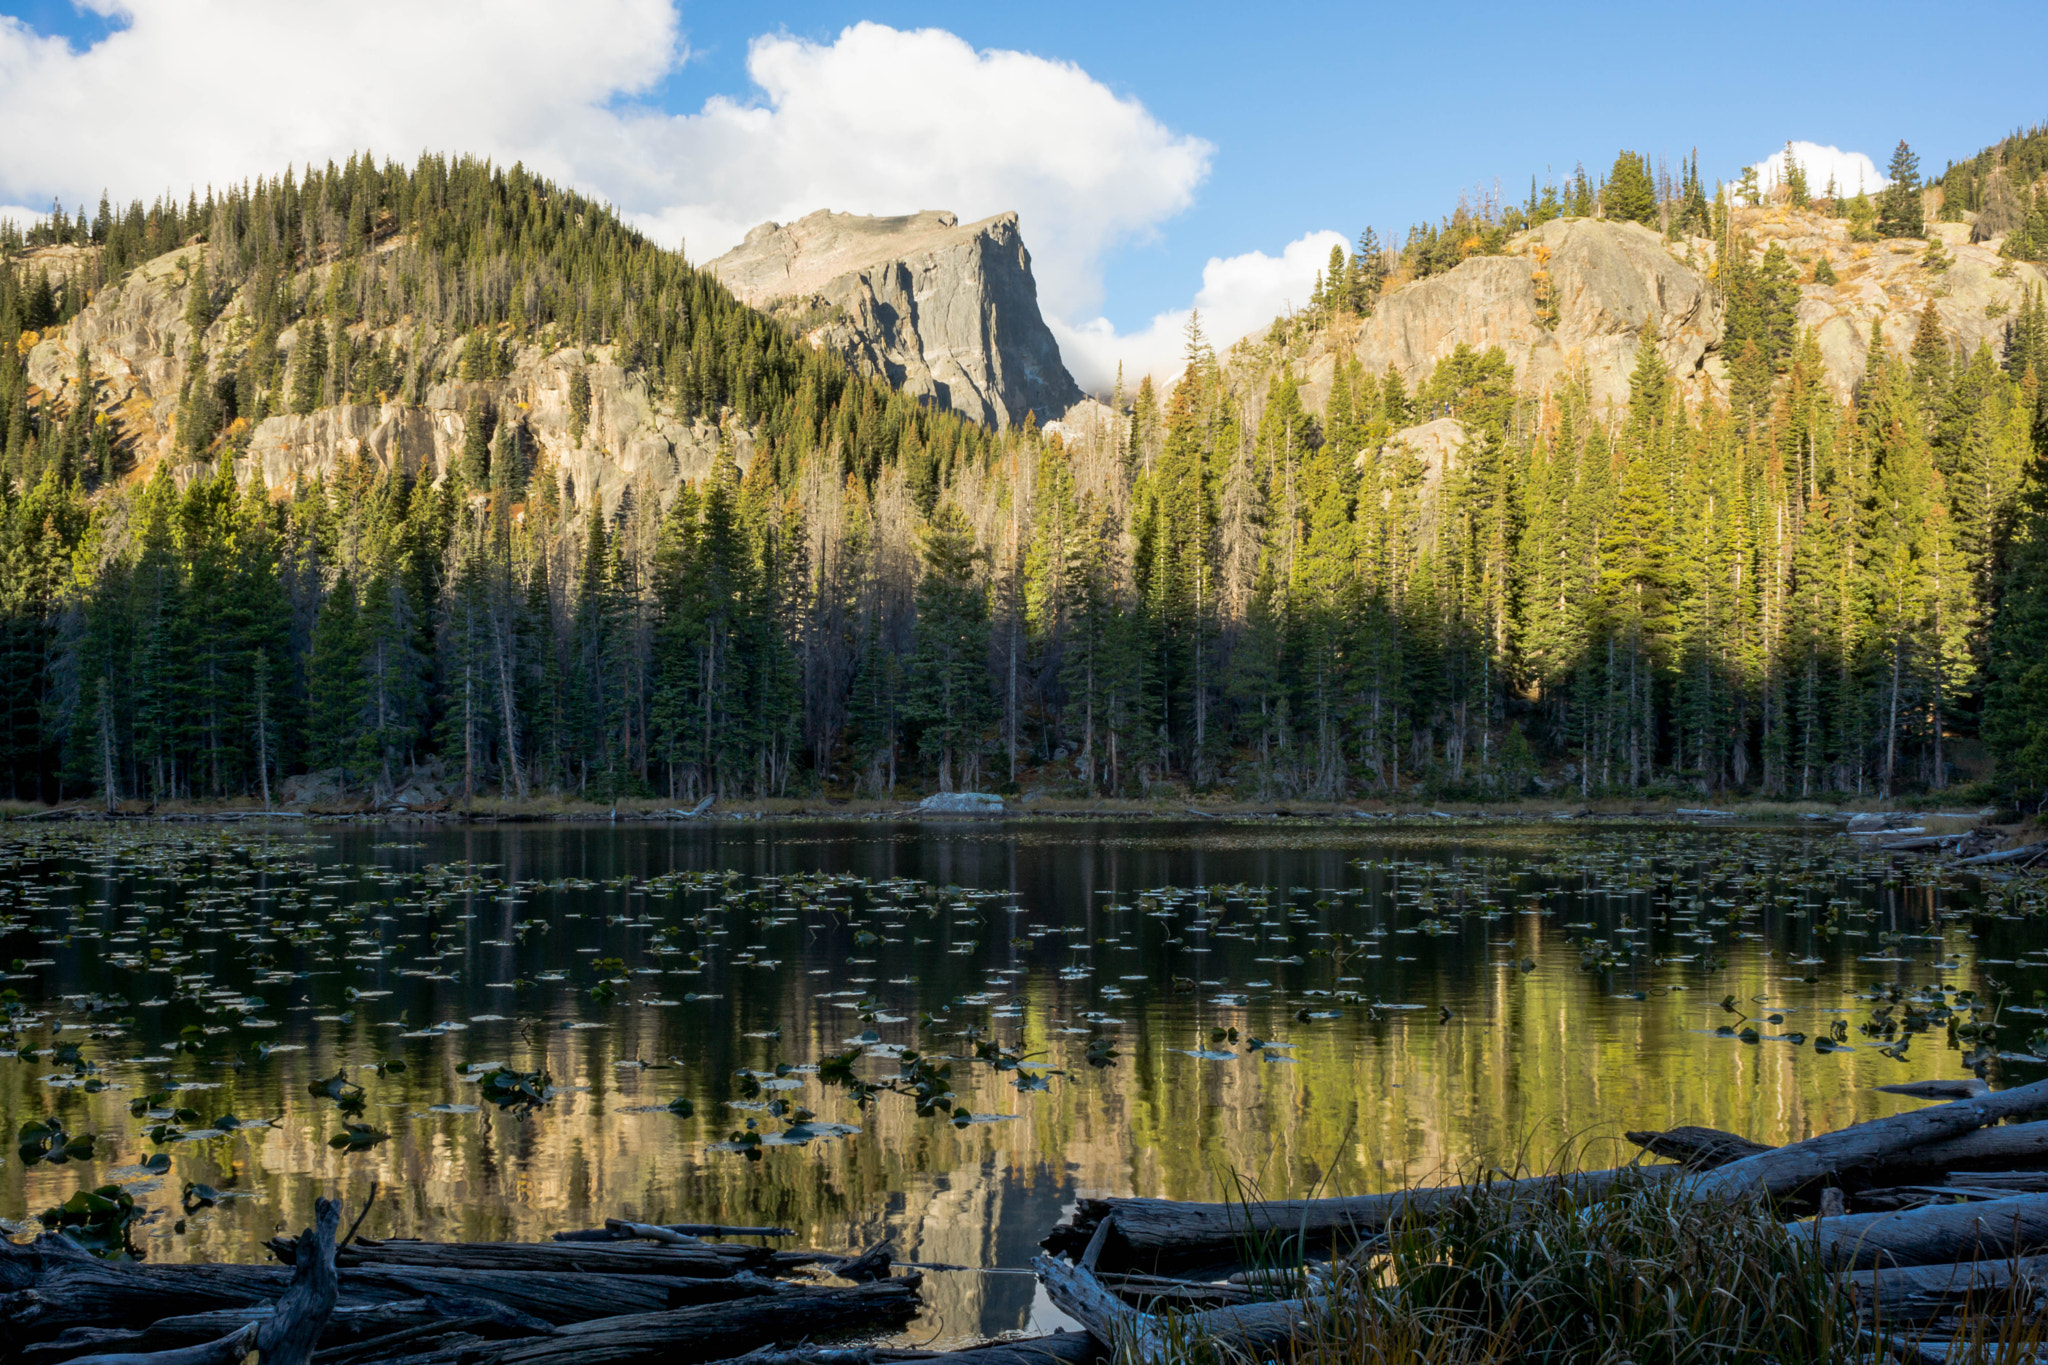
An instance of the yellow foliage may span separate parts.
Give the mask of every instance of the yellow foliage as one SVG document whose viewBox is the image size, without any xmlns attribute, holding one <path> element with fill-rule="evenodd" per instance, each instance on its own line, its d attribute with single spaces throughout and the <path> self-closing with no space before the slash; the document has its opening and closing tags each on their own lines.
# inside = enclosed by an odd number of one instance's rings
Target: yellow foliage
<svg viewBox="0 0 2048 1365">
<path fill-rule="evenodd" d="M 17 348 L 18 354 L 25 357 L 41 339 L 39 333 L 34 330 L 24 330 L 17 341 Z"/>
</svg>

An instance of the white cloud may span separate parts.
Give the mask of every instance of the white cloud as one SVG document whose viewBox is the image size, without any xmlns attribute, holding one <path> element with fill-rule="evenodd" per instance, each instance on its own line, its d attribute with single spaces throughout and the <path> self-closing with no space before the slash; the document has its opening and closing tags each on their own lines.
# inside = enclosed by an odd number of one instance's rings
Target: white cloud
<svg viewBox="0 0 2048 1365">
<path fill-rule="evenodd" d="M 457 0 L 356 0 L 344 7 L 313 0 L 94 0 L 93 7 L 127 24 L 82 51 L 36 33 L 14 18 L 0 18 L 0 125 L 8 128 L 7 149 L 0 157 L 0 197 L 33 204 L 59 194 L 69 203 L 94 201 L 105 187 L 119 200 L 230 182 L 369 149 L 406 161 L 423 150 L 476 152 L 582 182 L 593 152 L 615 139 L 621 121 L 606 102 L 647 90 L 682 54 L 675 10 L 668 0 Z"/>
<path fill-rule="evenodd" d="M 1843 196 L 1852 197 L 1860 190 L 1873 193 L 1889 183 L 1868 155 L 1858 152 L 1845 152 L 1838 148 L 1802 141 L 1790 143 L 1791 158 L 1804 170 L 1810 193 L 1816 197 L 1824 194 L 1831 179 Z M 1787 150 L 1782 148 L 1755 165 L 1761 187 L 1768 190 L 1784 182 Z"/>
<path fill-rule="evenodd" d="M 1318 272 L 1327 268 L 1332 246 L 1347 246 L 1347 239 L 1333 230 L 1311 232 L 1286 246 L 1277 258 L 1258 251 L 1208 261 L 1192 308 L 1160 312 L 1144 330 L 1120 336 L 1106 317 L 1075 325 L 1050 319 L 1067 363 L 1077 380 L 1091 392 L 1108 393 L 1120 364 L 1128 386 L 1149 373 L 1157 383 L 1170 380 L 1182 368 L 1186 330 L 1191 311 L 1200 311 L 1203 332 L 1219 351 L 1241 337 L 1266 327 L 1275 317 L 1308 304 Z"/>
<path fill-rule="evenodd" d="M 689 117 L 647 116 L 628 125 L 664 175 L 632 198 L 613 192 L 652 226 L 686 238 L 693 258 L 707 259 L 736 243 L 748 228 L 765 219 L 785 221 L 821 207 L 860 213 L 896 214 L 919 209 L 952 209 L 964 222 L 1014 208 L 1034 256 L 1042 303 L 1055 314 L 1099 305 L 1101 255 L 1117 242 L 1143 236 L 1191 203 L 1214 150 L 1205 141 L 1171 132 L 1133 99 L 1119 97 L 1075 65 L 1012 51 L 977 51 L 954 35 L 939 30 L 900 31 L 865 22 L 846 29 L 830 46 L 779 35 L 755 40 L 747 66 L 765 99 L 753 106 L 718 97 Z"/>
<path fill-rule="evenodd" d="M 0 203 L 95 202 L 103 186 L 118 200 L 235 181 L 365 149 L 407 161 L 423 149 L 523 160 L 530 168 L 608 199 L 644 228 L 704 261 L 730 247 L 754 224 L 827 208 L 871 214 L 949 208 L 966 220 L 1018 210 L 1049 314 L 1085 314 L 1100 307 L 1102 255 L 1116 243 L 1144 237 L 1192 202 L 1214 148 L 1162 125 L 1135 99 L 1119 96 L 1076 65 L 1015 51 L 978 51 L 948 32 L 855 24 L 828 44 L 770 34 L 749 47 L 750 100 L 716 96 L 695 113 L 674 116 L 636 100 L 687 56 L 673 0 L 355 0 L 89 0 L 127 25 L 81 51 L 0 15 Z"/>
</svg>

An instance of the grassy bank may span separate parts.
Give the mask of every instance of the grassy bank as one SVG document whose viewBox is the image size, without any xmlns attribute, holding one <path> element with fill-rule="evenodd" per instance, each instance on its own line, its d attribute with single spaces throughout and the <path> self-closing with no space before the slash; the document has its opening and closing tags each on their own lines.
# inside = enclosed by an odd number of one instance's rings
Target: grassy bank
<svg viewBox="0 0 2048 1365">
<path fill-rule="evenodd" d="M 1329 1266 L 1302 1275 L 1308 1309 L 1294 1340 L 1296 1365 L 1570 1365 L 1772 1363 L 1783 1365 L 1869 1365 L 1873 1362 L 1989 1362 L 2039 1359 L 2048 1335 L 2033 1289 L 1931 1299 L 1888 1292 L 1883 1278 L 1832 1271 L 1807 1239 L 1762 1201 L 1734 1204 L 1697 1198 L 1683 1182 L 1626 1184 L 1603 1198 L 1582 1198 L 1557 1185 L 1536 1196 L 1503 1183 L 1444 1208 Z M 1169 1328 L 1170 1360 L 1191 1365 L 1251 1361 L 1225 1337 Z"/>
</svg>

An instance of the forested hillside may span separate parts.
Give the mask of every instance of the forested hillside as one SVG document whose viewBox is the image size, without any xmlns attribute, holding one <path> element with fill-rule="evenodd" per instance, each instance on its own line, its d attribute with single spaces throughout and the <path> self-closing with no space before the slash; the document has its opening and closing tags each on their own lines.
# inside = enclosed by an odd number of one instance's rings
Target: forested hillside
<svg viewBox="0 0 2048 1365">
<path fill-rule="evenodd" d="M 1624 154 L 1608 177 L 1412 233 L 1406 250 L 1339 257 L 1313 309 L 1220 357 L 1192 330 L 1184 374 L 1116 397 L 1117 417 L 1082 430 L 988 432 L 847 373 L 594 204 L 523 173 L 466 161 L 378 167 L 365 158 L 192 201 L 63 215 L 0 245 L 0 403 L 7 413 L 0 533 L 0 794 L 127 801 L 273 797 L 287 775 L 320 769 L 382 796 L 431 760 L 476 794 L 735 797 L 1009 784 L 1077 794 L 1195 789 L 1316 797 L 1736 789 L 1798 796 L 1948 787 L 1999 754 L 2002 787 L 2033 802 L 2048 783 L 2047 308 L 2036 291 L 1969 353 L 1940 324 L 1941 242 L 1911 245 L 1930 296 L 1904 347 L 1875 334 L 1863 379 L 1838 399 L 1798 314 L 1802 287 L 1846 264 L 1748 240 L 1739 206 Z M 1623 404 L 1600 402 L 1572 375 L 1531 392 L 1502 351 L 1453 350 L 1418 384 L 1349 361 L 1311 384 L 1301 361 L 1333 327 L 1473 255 L 1508 250 L 1530 217 L 1579 213 L 1639 220 L 1700 257 L 1727 319 L 1706 387 L 1682 389 L 1645 332 Z M 1809 193 L 1787 213 L 1841 216 L 1856 233 L 1930 230 L 1918 218 L 2020 205 L 1995 240 L 2017 262 L 2048 252 L 2033 137 L 1923 198 L 1912 184 L 1872 205 Z M 628 400 L 662 440 L 628 446 Z"/>
</svg>

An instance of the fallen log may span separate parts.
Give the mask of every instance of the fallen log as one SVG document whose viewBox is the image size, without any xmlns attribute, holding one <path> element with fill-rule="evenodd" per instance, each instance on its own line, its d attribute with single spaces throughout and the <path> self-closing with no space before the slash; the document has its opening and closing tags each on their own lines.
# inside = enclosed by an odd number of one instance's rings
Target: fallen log
<svg viewBox="0 0 2048 1365">
<path fill-rule="evenodd" d="M 1809 1241 L 1832 1268 L 1848 1270 L 1935 1265 L 1965 1261 L 2023 1256 L 2048 1249 L 2048 1195 L 2016 1195 L 1991 1202 L 1930 1206 L 1898 1212 L 1856 1214 L 1788 1225 L 1789 1235 Z"/>
<path fill-rule="evenodd" d="M 323 1362 L 330 1354 L 363 1342 L 431 1324 L 455 1320 L 490 1322 L 508 1333 L 543 1335 L 556 1330 L 550 1322 L 493 1300 L 432 1294 L 422 1297 L 370 1305 L 338 1305 L 323 1331 L 316 1348 Z M 145 1348 L 159 1349 L 211 1339 L 244 1323 L 259 1323 L 274 1313 L 274 1304 L 161 1318 L 136 1334 Z M 47 1361 L 65 1357 L 52 1352 L 38 1357 Z"/>
<path fill-rule="evenodd" d="M 1865 1314 L 1894 1322 L 1918 1322 L 1945 1314 L 1961 1304 L 2003 1294 L 2016 1286 L 2028 1290 L 2048 1281 L 2048 1257 L 2027 1257 L 1846 1272 L 1839 1278 Z"/>
<path fill-rule="evenodd" d="M 2048 1122 L 1995 1125 L 1894 1153 L 1867 1169 L 1891 1172 L 1901 1169 L 1932 1172 L 1974 1167 L 2008 1167 L 2017 1162 L 2048 1161 Z M 1736 1135 L 1704 1127 L 1682 1127 L 1663 1132 L 1628 1132 L 1627 1139 L 1650 1152 L 1698 1169 L 1709 1169 L 1746 1155 L 1777 1150 Z"/>
<path fill-rule="evenodd" d="M 1933 1079 L 1915 1082 L 1879 1085 L 1873 1088 L 1878 1092 L 1900 1095 L 1913 1098 L 1949 1100 L 1966 1099 L 1990 1093 L 1990 1086 L 1978 1077 L 1951 1079 Z"/>
<path fill-rule="evenodd" d="M 2041 841 L 2014 848 L 1961 859 L 1954 865 L 1959 866 L 1992 865 L 2034 858 L 2048 853 L 2048 841 Z"/>
<path fill-rule="evenodd" d="M 646 1245 L 633 1241 L 520 1243 L 504 1242 L 440 1243 L 362 1239 L 337 1254 L 340 1267 L 416 1267 L 421 1269 L 531 1271 L 553 1274 L 645 1274 L 721 1279 L 746 1266 L 766 1266 L 770 1254 L 763 1248 L 695 1242 L 679 1245 Z M 287 1264 L 292 1264 L 290 1245 L 277 1238 L 267 1245 Z"/>
<path fill-rule="evenodd" d="M 339 1201 L 317 1198 L 315 1226 L 304 1230 L 296 1241 L 293 1280 L 271 1315 L 257 1326 L 256 1340 L 261 1365 L 308 1365 L 315 1347 L 338 1301 L 339 1289 L 335 1263 L 341 1209 Z"/>
<path fill-rule="evenodd" d="M 45 1236 L 23 1248 L 0 1242 L 0 1296 L 0 1326 L 18 1341 L 45 1340 L 74 1327 L 142 1327 L 161 1319 L 199 1313 L 267 1308 L 289 1288 L 291 1272 L 274 1267 L 227 1264 L 140 1265 L 97 1261 L 61 1237 Z M 340 1303 L 353 1308 L 434 1298 L 487 1300 L 558 1326 L 602 1317 L 662 1311 L 773 1293 L 773 1282 L 737 1277 L 706 1279 L 660 1275 L 582 1274 L 575 1276 L 573 1293 L 566 1292 L 562 1275 L 547 1272 L 426 1269 L 381 1266 L 339 1270 Z"/>
<path fill-rule="evenodd" d="M 912 1275 L 846 1288 L 786 1287 L 772 1296 L 654 1314 L 631 1315 L 577 1324 L 550 1337 L 466 1347 L 462 1358 L 473 1365 L 702 1365 L 773 1343 L 798 1341 L 850 1332 L 876 1333 L 906 1324 L 918 1312 L 920 1276 Z"/>
<path fill-rule="evenodd" d="M 1326 1299 L 1313 1297 L 1230 1306 L 1161 1318 L 1132 1309 L 1115 1296 L 1091 1270 L 1043 1255 L 1033 1258 L 1033 1266 L 1053 1303 L 1083 1326 L 1107 1354 L 1119 1359 L 1162 1360 L 1186 1354 L 1175 1349 L 1177 1343 L 1213 1343 L 1218 1358 L 1229 1359 L 1234 1353 L 1253 1360 L 1265 1360 L 1284 1351 L 1330 1309 Z"/>
<path fill-rule="evenodd" d="M 675 1224 L 629 1224 L 633 1226 L 657 1226 L 668 1232 L 696 1238 L 721 1237 L 750 1237 L 777 1238 L 793 1236 L 795 1230 L 785 1227 L 679 1223 Z M 581 1241 L 603 1242 L 632 1239 L 636 1234 L 615 1231 L 611 1225 L 625 1220 L 607 1220 L 606 1228 L 556 1232 L 551 1236 L 554 1241 L 570 1242 Z"/>
<path fill-rule="evenodd" d="M 1773 1150 L 1771 1146 L 1755 1142 L 1735 1134 L 1707 1127 L 1682 1126 L 1666 1131 L 1629 1131 L 1624 1134 L 1626 1140 L 1657 1156 L 1678 1162 L 1688 1169 L 1698 1171 L 1708 1170 L 1750 1156 Z"/>
<path fill-rule="evenodd" d="M 1897 1211 L 1940 1203 L 1961 1201 L 1986 1202 L 2012 1197 L 2018 1191 L 1954 1184 L 1904 1185 L 1858 1190 L 1852 1198 L 1858 1212 Z M 1831 1186 L 1826 1193 L 1840 1194 L 1839 1190 Z"/>
<path fill-rule="evenodd" d="M 2017 1162 L 2048 1160 L 2048 1121 L 1987 1127 L 1897 1153 L 1883 1164 L 1887 1167 L 1967 1168 L 1974 1166 L 2009 1167 Z"/>
<path fill-rule="evenodd" d="M 1702 1198 L 1723 1198 L 1758 1195 L 1781 1198 L 1848 1169 L 1874 1164 L 1898 1153 L 1957 1136 L 2010 1116 L 2048 1109 L 2048 1080 L 1874 1120 L 1738 1160 L 1694 1177 L 1691 1189 Z"/>
<path fill-rule="evenodd" d="M 1199 1310 L 1253 1302 L 1274 1295 L 1262 1294 L 1246 1284 L 1198 1282 L 1153 1275 L 1101 1272 L 1097 1279 L 1130 1306 L 1150 1311 L 1169 1308 L 1179 1311 Z M 1291 1290 L 1299 1287 L 1299 1277 L 1291 1277 L 1287 1287 Z"/>
<path fill-rule="evenodd" d="M 1564 1193 L 1583 1198 L 1601 1196 L 1628 1182 L 1656 1182 L 1688 1174 L 1677 1166 L 1643 1166 L 1404 1190 L 1367 1196 L 1254 1203 L 1201 1203 L 1139 1198 L 1083 1199 L 1070 1220 L 1054 1228 L 1041 1245 L 1054 1255 L 1080 1256 L 1105 1218 L 1115 1220 L 1102 1254 L 1106 1267 L 1154 1271 L 1262 1259 L 1293 1260 L 1314 1251 L 1343 1248 L 1372 1238 L 1403 1217 L 1422 1216 L 1448 1202 L 1483 1191 L 1538 1198 Z"/>
<path fill-rule="evenodd" d="M 246 1324 L 228 1335 L 204 1344 L 157 1352 L 124 1354 L 105 1354 L 80 1358 L 80 1365 L 237 1365 L 256 1344 L 258 1333 L 257 1324 Z"/>
<path fill-rule="evenodd" d="M 828 1266 L 835 1276 L 857 1283 L 864 1283 L 885 1280 L 890 1274 L 893 1247 L 887 1242 L 881 1242 L 852 1258 L 844 1258 Z"/>
</svg>

